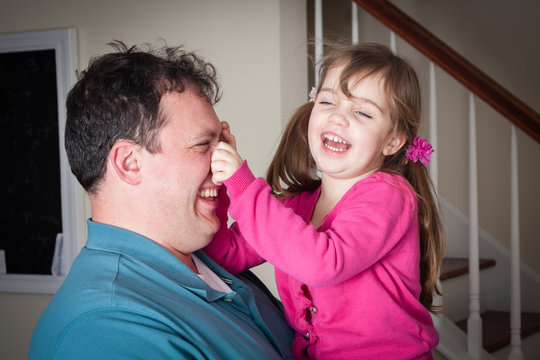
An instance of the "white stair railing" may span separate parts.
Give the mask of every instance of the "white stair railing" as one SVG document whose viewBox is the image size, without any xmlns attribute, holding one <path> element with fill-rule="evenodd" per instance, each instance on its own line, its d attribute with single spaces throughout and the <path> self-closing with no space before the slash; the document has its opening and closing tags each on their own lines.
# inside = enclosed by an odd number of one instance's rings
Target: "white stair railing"
<svg viewBox="0 0 540 360">
<path fill-rule="evenodd" d="M 437 102 L 436 79 L 436 67 L 434 63 L 430 61 L 429 70 L 429 141 L 432 145 L 434 149 L 439 149 L 438 145 L 437 126 Z M 436 192 L 438 192 L 438 151 L 435 151 L 432 155 L 429 165 L 429 173 Z"/>
<path fill-rule="evenodd" d="M 516 128 L 513 124 L 511 127 L 511 185 L 511 238 L 510 261 L 511 291 L 510 290 L 511 322 L 511 350 L 509 356 L 509 360 L 520 360 L 524 358 L 521 350 L 521 319 L 520 264 L 519 233 L 519 219 L 518 164 L 517 135 Z"/>
<path fill-rule="evenodd" d="M 434 63 L 430 61 L 429 72 L 429 141 L 432 145 L 434 149 L 438 149 L 437 124 L 437 102 L 436 79 L 436 68 Z M 435 193 L 438 193 L 438 151 L 436 151 L 432 154 L 428 169 L 434 187 Z M 443 297 L 438 295 L 434 295 L 433 304 L 442 310 L 443 307 Z M 443 316 L 432 316 L 436 328 L 440 328 L 442 326 Z M 439 280 L 437 283 L 438 288 L 442 291 L 442 285 Z"/>
<path fill-rule="evenodd" d="M 353 44 L 357 44 L 359 39 L 359 35 L 358 14 L 358 6 L 353 0 L 352 3 L 352 11 L 351 28 L 352 32 L 351 34 L 352 42 Z"/>
<path fill-rule="evenodd" d="M 319 81 L 319 61 L 322 57 L 323 53 L 323 46 L 322 42 L 323 36 L 323 21 L 322 0 L 315 0 L 315 19 L 314 23 L 315 31 L 315 43 L 314 47 L 315 57 L 315 87 L 318 87 Z"/>
<path fill-rule="evenodd" d="M 467 333 L 468 353 L 474 359 L 480 359 L 482 351 L 482 320 L 480 316 L 480 288 L 479 245 L 477 152 L 476 135 L 476 116 L 475 95 L 470 91 L 469 96 L 469 228 L 469 316 L 467 324 Z M 521 348 L 521 325 L 519 230 L 518 173 L 517 141 L 516 128 L 512 124 L 511 131 L 511 272 L 511 347 L 509 359 L 514 360 L 519 360 L 523 359 Z M 430 83 L 429 98 L 430 142 L 437 149 L 437 104 L 435 71 L 437 66 L 430 61 L 429 75 Z M 322 0 L 315 0 L 315 60 L 318 61 L 322 56 L 323 49 L 322 44 L 323 33 L 322 22 Z M 353 43 L 359 42 L 358 5 L 352 0 L 352 21 L 351 36 Z M 434 152 L 429 170 L 435 189 L 438 190 L 438 156 Z M 390 30 L 390 48 L 396 54 L 396 34 Z M 318 67 L 315 67 L 315 84 L 317 85 L 319 81 Z M 437 296 L 434 300 L 436 305 L 442 305 L 442 298 Z M 434 317 L 435 325 L 440 327 L 442 318 Z"/>
<path fill-rule="evenodd" d="M 476 115 L 475 98 L 473 93 L 469 93 L 469 316 L 467 324 L 468 346 L 468 353 L 475 359 L 480 359 L 482 348 L 482 320 L 480 316 L 480 290 L 479 267 L 478 207 L 478 186 L 477 163 L 476 124 Z"/>
<path fill-rule="evenodd" d="M 390 48 L 394 54 L 398 54 L 397 53 L 396 36 L 394 32 L 392 31 L 390 31 Z"/>
</svg>

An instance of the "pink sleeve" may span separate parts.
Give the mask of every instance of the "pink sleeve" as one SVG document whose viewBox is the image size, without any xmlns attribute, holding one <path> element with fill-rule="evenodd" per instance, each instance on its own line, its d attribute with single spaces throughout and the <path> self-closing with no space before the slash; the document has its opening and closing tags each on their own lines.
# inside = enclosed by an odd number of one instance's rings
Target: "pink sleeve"
<svg viewBox="0 0 540 360">
<path fill-rule="evenodd" d="M 246 164 L 243 164 L 232 177 L 226 181 L 231 199 L 230 215 L 235 218 L 244 237 L 261 256 L 281 270 L 310 286 L 328 286 L 342 282 L 358 274 L 372 265 L 386 255 L 406 233 L 411 231 L 411 224 L 416 223 L 416 212 L 410 196 L 402 187 L 382 181 L 363 181 L 362 187 L 354 186 L 336 206 L 319 229 L 310 224 L 271 195 L 269 185 L 261 178 L 254 179 Z"/>
<path fill-rule="evenodd" d="M 218 207 L 216 213 L 220 221 L 220 228 L 213 238 L 212 242 L 203 249 L 214 261 L 233 274 L 237 274 L 245 270 L 264 262 L 264 259 L 259 256 L 244 239 L 237 224 L 233 223 L 229 229 L 228 224 L 228 218 L 227 213 L 230 202 L 227 192 L 227 187 L 223 185 L 218 194 Z"/>
</svg>

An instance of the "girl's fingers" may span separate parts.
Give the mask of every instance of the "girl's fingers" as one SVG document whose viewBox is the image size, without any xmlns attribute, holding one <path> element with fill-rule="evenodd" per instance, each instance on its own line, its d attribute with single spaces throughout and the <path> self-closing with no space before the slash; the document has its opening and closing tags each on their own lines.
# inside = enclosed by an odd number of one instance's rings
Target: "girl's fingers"
<svg viewBox="0 0 540 360">
<path fill-rule="evenodd" d="M 227 121 L 222 121 L 224 122 L 221 122 L 222 127 L 222 131 L 220 135 L 220 140 L 232 145 L 230 146 L 236 150 L 236 141 L 235 137 L 232 134 L 230 130 L 230 126 Z"/>
<path fill-rule="evenodd" d="M 212 162 L 219 160 L 225 160 L 231 157 L 233 153 L 228 149 L 224 148 L 216 147 L 217 148 L 213 151 L 211 159 Z"/>
<path fill-rule="evenodd" d="M 217 184 L 227 179 L 233 175 L 236 170 L 240 167 L 243 161 L 239 155 L 233 147 L 229 144 L 225 142 L 220 141 L 216 146 L 212 154 L 211 161 L 211 170 L 213 174 L 212 181 Z"/>
<path fill-rule="evenodd" d="M 223 181 L 229 178 L 232 174 L 231 170 L 227 170 L 225 166 L 225 168 L 223 168 L 218 165 L 217 164 L 215 169 L 214 164 L 212 166 L 212 182 L 217 185 L 221 185 Z"/>
<path fill-rule="evenodd" d="M 212 181 L 215 185 L 219 186 L 222 185 L 222 181 L 221 181 L 220 177 L 215 174 L 214 173 L 212 177 Z"/>
<path fill-rule="evenodd" d="M 214 150 L 212 155 L 212 159 L 216 158 L 223 159 L 224 157 L 228 157 L 239 156 L 236 151 L 232 146 L 225 142 L 220 141 L 216 146 Z"/>
</svg>

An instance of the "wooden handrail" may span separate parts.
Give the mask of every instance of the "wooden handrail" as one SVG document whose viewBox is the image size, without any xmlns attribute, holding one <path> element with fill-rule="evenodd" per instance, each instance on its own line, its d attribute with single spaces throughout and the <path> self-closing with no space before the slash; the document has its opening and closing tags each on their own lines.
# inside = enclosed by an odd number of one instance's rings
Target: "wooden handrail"
<svg viewBox="0 0 540 360">
<path fill-rule="evenodd" d="M 387 0 L 353 0 L 361 7 L 401 37 L 476 95 L 488 104 L 536 141 L 540 143 L 540 115 L 500 85 L 479 69 L 402 11 Z"/>
</svg>

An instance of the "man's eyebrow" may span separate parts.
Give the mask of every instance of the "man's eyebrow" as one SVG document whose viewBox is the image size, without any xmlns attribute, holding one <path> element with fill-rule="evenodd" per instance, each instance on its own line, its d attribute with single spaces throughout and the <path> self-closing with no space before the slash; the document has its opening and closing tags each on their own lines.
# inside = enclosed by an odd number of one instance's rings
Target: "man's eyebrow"
<svg viewBox="0 0 540 360">
<path fill-rule="evenodd" d="M 207 130 L 203 132 L 198 134 L 193 137 L 193 141 L 195 142 L 208 139 L 211 138 L 211 139 L 218 138 L 220 134 L 215 131 L 211 130 Z"/>
</svg>

